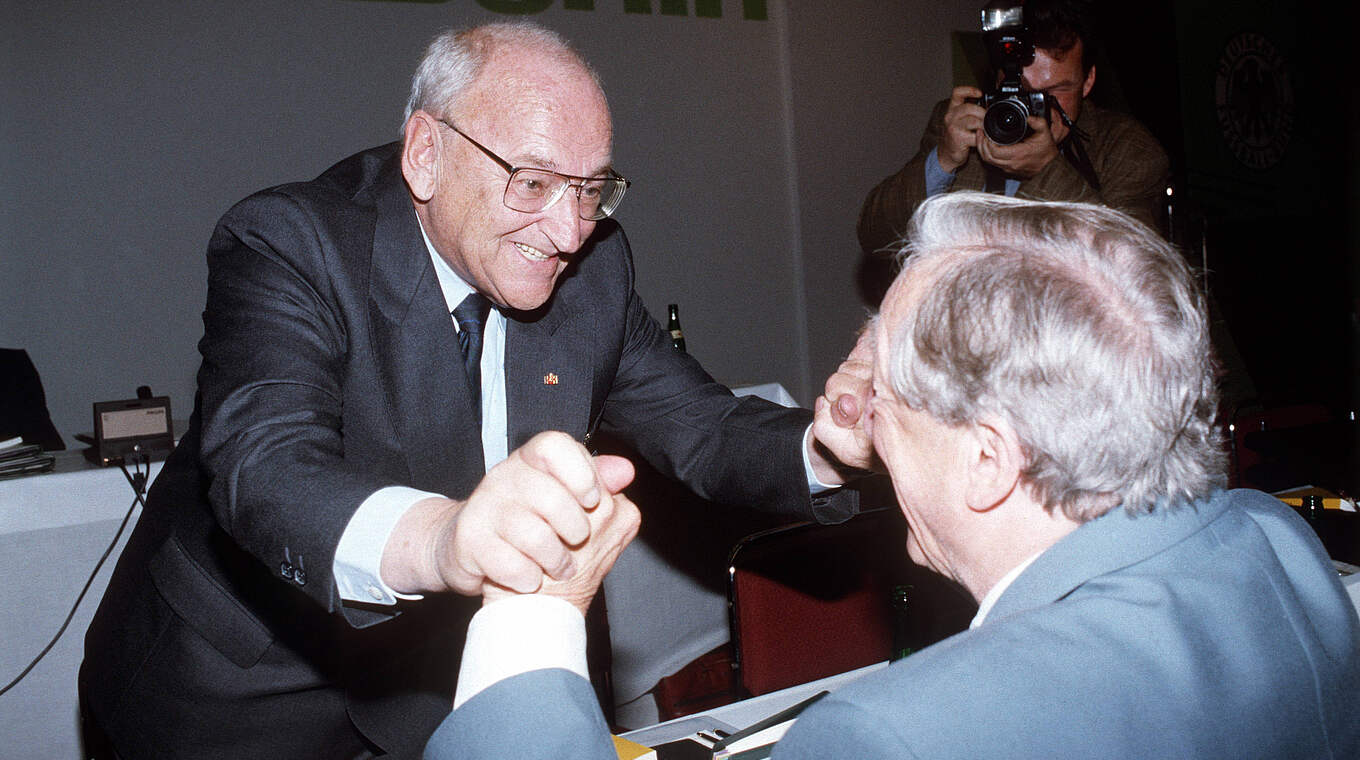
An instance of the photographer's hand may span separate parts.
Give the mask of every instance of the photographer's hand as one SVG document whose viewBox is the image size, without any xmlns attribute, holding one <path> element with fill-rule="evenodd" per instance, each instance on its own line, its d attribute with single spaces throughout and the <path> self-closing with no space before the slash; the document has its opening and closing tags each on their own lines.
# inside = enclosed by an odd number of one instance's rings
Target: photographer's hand
<svg viewBox="0 0 1360 760">
<path fill-rule="evenodd" d="M 1060 124 L 1051 129 L 1048 119 L 1032 114 L 1027 121 L 1032 133 L 1021 142 L 1008 145 L 1000 145 L 991 141 L 980 129 L 977 134 L 977 148 L 982 160 L 1001 169 L 1008 175 L 1023 181 L 1034 177 L 1059 156 L 1057 129 L 1061 129 L 1065 137 L 1068 129 Z"/>
<path fill-rule="evenodd" d="M 975 147 L 982 132 L 984 109 L 975 102 L 969 102 L 982 97 L 982 92 L 977 87 L 961 86 L 953 89 L 944 119 L 943 129 L 937 149 L 938 162 L 943 170 L 952 174 L 967 161 L 970 151 Z"/>
</svg>

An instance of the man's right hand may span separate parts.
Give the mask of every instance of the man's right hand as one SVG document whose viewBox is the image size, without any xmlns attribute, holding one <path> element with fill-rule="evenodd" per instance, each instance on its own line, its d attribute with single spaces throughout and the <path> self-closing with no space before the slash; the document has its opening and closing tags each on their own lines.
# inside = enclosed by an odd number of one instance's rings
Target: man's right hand
<svg viewBox="0 0 1360 760">
<path fill-rule="evenodd" d="M 546 576 L 538 593 L 560 598 L 572 604 L 585 615 L 604 578 L 629 542 L 635 537 L 640 526 L 640 514 L 636 505 L 618 490 L 621 485 L 600 501 L 598 506 L 587 511 L 590 528 L 589 538 L 585 542 L 570 549 L 576 572 L 569 578 L 561 580 Z M 596 464 L 606 488 L 618 483 L 626 484 L 633 478 L 633 465 L 625 458 L 605 455 L 596 458 Z M 517 592 L 495 583 L 486 583 L 483 588 L 483 604 L 488 604 Z"/>
<path fill-rule="evenodd" d="M 562 581 L 572 578 L 577 570 L 577 556 L 572 550 L 586 543 L 596 522 L 587 511 L 605 509 L 600 515 L 619 513 L 617 494 L 633 479 L 632 464 L 601 456 L 599 464 L 580 443 L 561 432 L 547 432 L 538 434 L 491 469 L 465 502 L 436 498 L 419 501 L 399 521 L 385 547 L 381 565 L 382 580 L 401 593 L 453 591 L 466 595 L 478 595 L 488 583 L 521 593 L 537 591 L 546 577 Z M 636 524 L 636 508 L 628 501 L 623 513 L 631 509 Z"/>
<path fill-rule="evenodd" d="M 982 90 L 971 86 L 961 86 L 953 88 L 944 120 L 943 129 L 937 148 L 937 159 L 942 169 L 952 174 L 967 161 L 970 151 L 977 146 L 985 112 L 977 102 L 968 102 L 982 97 Z"/>
</svg>

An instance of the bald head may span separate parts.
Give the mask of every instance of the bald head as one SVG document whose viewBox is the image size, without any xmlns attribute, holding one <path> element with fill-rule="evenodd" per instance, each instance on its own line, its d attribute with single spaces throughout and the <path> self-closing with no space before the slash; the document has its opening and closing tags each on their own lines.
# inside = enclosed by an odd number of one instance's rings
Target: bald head
<svg viewBox="0 0 1360 760">
<path fill-rule="evenodd" d="M 585 59 L 556 32 L 529 22 L 489 24 L 464 30 L 446 30 L 432 41 L 413 78 L 403 123 L 418 109 L 437 114 L 446 114 L 465 105 L 461 101 L 487 72 L 495 79 L 519 77 L 529 80 L 546 75 L 585 77 L 591 84 L 600 103 L 606 102 L 598 75 Z"/>
</svg>

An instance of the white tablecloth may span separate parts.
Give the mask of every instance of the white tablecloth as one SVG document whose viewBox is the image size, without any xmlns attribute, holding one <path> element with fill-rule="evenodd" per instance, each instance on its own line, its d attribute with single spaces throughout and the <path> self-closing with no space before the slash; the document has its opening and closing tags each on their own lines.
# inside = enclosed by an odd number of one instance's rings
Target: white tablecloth
<svg viewBox="0 0 1360 760">
<path fill-rule="evenodd" d="M 119 468 L 94 468 L 77 451 L 58 452 L 57 471 L 0 482 L 0 577 L 7 581 L 0 585 L 0 643 L 0 682 L 7 683 L 17 676 L 54 636 L 134 501 L 133 491 Z M 76 678 L 83 653 L 83 636 L 108 582 L 112 568 L 141 510 L 138 506 L 117 546 L 95 579 L 68 628 L 51 651 L 18 685 L 0 697 L 0 753 L 3 757 L 72 760 L 80 759 Z M 152 463 L 152 476 L 159 472 L 160 462 Z"/>
</svg>

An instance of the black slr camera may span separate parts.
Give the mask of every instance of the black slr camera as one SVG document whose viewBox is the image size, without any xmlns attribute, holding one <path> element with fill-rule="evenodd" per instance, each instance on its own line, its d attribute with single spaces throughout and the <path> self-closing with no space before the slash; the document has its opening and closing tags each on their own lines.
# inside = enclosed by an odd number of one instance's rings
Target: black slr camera
<svg viewBox="0 0 1360 760">
<path fill-rule="evenodd" d="M 1049 102 L 1046 93 L 1027 90 L 1022 83 L 1022 70 L 1034 61 L 1034 46 L 1023 19 L 1023 8 L 1018 0 L 994 0 L 981 10 L 983 35 L 993 69 L 1001 73 L 1001 81 L 995 90 L 985 90 L 980 102 L 985 110 L 983 128 L 986 136 L 993 142 L 1003 146 L 1023 141 L 1031 132 L 1026 121 L 1031 114 L 1049 118 Z"/>
</svg>

